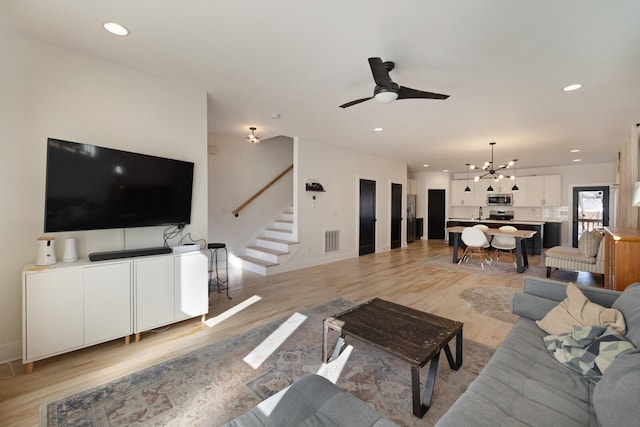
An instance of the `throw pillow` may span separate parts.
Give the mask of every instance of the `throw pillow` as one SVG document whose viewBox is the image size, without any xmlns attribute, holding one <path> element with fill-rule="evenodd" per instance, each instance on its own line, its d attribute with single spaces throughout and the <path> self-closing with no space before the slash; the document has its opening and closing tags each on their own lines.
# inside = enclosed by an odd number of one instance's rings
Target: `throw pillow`
<svg viewBox="0 0 640 427">
<path fill-rule="evenodd" d="M 640 375 L 640 349 L 626 352 L 618 356 L 606 371 L 594 389 L 592 400 L 595 412 L 599 425 L 603 427 L 614 427 L 638 425 L 640 418 Z"/>
<path fill-rule="evenodd" d="M 609 326 L 619 334 L 625 335 L 626 331 L 626 325 L 622 313 L 618 310 L 604 307 L 590 301 L 580 290 L 574 283 L 568 283 L 566 290 L 567 294 L 567 298 L 547 313 L 543 319 L 535 322 L 539 327 L 549 334 L 555 335 L 566 333 L 570 333 L 575 325 L 586 326 L 595 326 L 600 325 Z"/>
<path fill-rule="evenodd" d="M 582 255 L 590 257 L 594 257 L 597 256 L 600 243 L 603 237 L 601 233 L 597 231 L 593 230 L 582 233 L 578 241 L 578 252 Z"/>
</svg>

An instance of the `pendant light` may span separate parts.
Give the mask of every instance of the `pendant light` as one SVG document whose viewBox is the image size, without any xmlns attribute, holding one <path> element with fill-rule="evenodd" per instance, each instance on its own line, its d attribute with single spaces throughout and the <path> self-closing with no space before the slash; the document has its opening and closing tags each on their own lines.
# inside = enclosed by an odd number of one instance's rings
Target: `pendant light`
<svg viewBox="0 0 640 427">
<path fill-rule="evenodd" d="M 518 185 L 517 187 L 516 181 L 517 169 L 516 164 L 518 160 L 519 159 L 515 159 L 513 160 L 514 164 L 514 173 L 513 177 L 514 183 L 513 187 L 510 189 L 514 192 L 518 192 L 519 190 Z"/>
<path fill-rule="evenodd" d="M 247 139 L 249 143 L 254 144 L 260 143 L 260 138 L 256 136 L 254 132 L 257 130 L 256 127 L 250 127 L 251 134 L 245 138 Z"/>
<path fill-rule="evenodd" d="M 470 164 L 468 162 L 466 165 L 466 188 L 463 190 L 466 192 L 471 192 L 471 190 L 468 184 L 468 173 Z"/>
</svg>

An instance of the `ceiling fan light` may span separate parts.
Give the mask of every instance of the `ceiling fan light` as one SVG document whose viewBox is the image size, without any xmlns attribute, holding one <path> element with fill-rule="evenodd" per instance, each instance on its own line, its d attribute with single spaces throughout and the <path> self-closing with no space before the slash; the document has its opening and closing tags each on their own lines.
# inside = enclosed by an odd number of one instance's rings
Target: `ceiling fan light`
<svg viewBox="0 0 640 427">
<path fill-rule="evenodd" d="M 398 98 L 398 94 L 394 92 L 390 91 L 381 91 L 375 94 L 375 100 L 381 103 L 390 103 L 394 101 Z"/>
</svg>

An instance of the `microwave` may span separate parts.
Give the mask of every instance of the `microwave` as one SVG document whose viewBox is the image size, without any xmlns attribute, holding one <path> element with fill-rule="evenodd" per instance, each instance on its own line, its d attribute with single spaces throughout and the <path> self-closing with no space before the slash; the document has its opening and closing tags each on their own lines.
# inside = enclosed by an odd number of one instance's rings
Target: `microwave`
<svg viewBox="0 0 640 427">
<path fill-rule="evenodd" d="M 488 194 L 487 197 L 487 206 L 512 206 L 512 194 Z"/>
</svg>

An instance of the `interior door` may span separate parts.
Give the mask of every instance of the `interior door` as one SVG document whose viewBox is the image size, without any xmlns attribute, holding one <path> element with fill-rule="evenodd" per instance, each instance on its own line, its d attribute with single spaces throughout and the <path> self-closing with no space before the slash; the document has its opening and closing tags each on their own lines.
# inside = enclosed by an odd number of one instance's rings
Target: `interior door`
<svg viewBox="0 0 640 427">
<path fill-rule="evenodd" d="M 359 224 L 359 255 L 365 255 L 375 252 L 375 225 L 376 219 L 375 215 L 376 207 L 376 182 L 371 180 L 360 179 L 360 193 L 359 197 L 360 201 Z"/>
<path fill-rule="evenodd" d="M 445 239 L 445 189 L 429 189 L 428 192 L 427 220 L 428 232 L 428 239 Z"/>
<path fill-rule="evenodd" d="M 601 228 L 609 225 L 609 186 L 591 186 L 589 187 L 573 187 L 573 234 L 572 232 L 573 247 L 577 247 L 579 237 L 583 232 Z"/>
<path fill-rule="evenodd" d="M 391 249 L 393 249 L 401 247 L 402 212 L 402 184 L 391 183 L 391 233 L 390 231 L 391 238 Z"/>
</svg>

